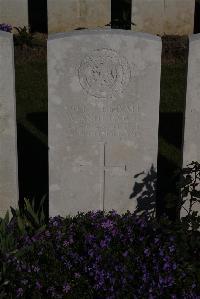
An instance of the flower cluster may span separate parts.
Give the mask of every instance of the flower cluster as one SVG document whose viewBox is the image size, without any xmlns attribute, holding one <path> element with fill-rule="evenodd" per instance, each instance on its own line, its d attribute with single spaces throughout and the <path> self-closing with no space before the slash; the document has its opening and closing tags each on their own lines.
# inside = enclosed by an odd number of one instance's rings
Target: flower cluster
<svg viewBox="0 0 200 299">
<path fill-rule="evenodd" d="M 0 30 L 2 31 L 11 32 L 12 30 L 12 26 L 8 24 L 3 23 L 1 24 L 0 25 Z"/>
<path fill-rule="evenodd" d="M 191 260 L 187 260 L 185 252 L 186 248 L 185 244 L 179 245 L 180 234 L 170 233 L 166 231 L 152 219 L 148 219 L 147 215 L 137 216 L 128 212 L 121 216 L 113 210 L 106 214 L 102 211 L 92 211 L 85 214 L 81 213 L 72 218 L 55 217 L 50 219 L 46 230 L 33 236 L 26 236 L 19 238 L 16 250 L 4 256 L 4 262 L 7 266 L 5 275 L 7 283 L 3 288 L 8 298 L 26 298 L 33 294 L 38 298 L 95 298 L 150 298 L 169 298 L 173 299 L 180 298 L 200 298 L 199 280 L 191 269 L 192 259 L 196 257 L 194 252 L 191 256 Z"/>
</svg>

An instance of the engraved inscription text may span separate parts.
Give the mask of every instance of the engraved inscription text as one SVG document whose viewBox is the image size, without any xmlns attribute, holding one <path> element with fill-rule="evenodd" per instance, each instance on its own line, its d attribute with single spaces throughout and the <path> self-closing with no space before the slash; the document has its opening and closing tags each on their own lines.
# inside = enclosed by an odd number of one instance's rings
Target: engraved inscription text
<svg viewBox="0 0 200 299">
<path fill-rule="evenodd" d="M 109 107 L 104 106 L 100 108 L 101 107 L 97 107 L 82 105 L 69 105 L 65 106 L 66 114 L 66 121 L 67 121 L 65 133 L 67 137 L 81 136 L 86 137 L 97 137 L 97 139 L 103 140 L 107 137 L 119 137 L 123 138 L 128 139 L 136 135 L 137 127 L 138 123 L 137 121 L 139 109 L 138 104 L 126 103 L 127 104 L 113 105 Z"/>
</svg>

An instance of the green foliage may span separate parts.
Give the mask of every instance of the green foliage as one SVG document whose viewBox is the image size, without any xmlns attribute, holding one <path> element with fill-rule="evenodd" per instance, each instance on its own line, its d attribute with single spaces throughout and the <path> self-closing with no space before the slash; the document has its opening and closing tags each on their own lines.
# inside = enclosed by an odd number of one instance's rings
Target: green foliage
<svg viewBox="0 0 200 299">
<path fill-rule="evenodd" d="M 4 218 L 0 218 L 0 254 L 4 254 L 10 252 L 14 247 L 16 245 L 14 241 L 14 232 L 18 236 L 23 236 L 27 234 L 31 234 L 38 233 L 42 232 L 46 227 L 44 211 L 44 202 L 46 198 L 44 195 L 36 212 L 35 205 L 34 201 L 32 202 L 25 198 L 24 201 L 24 210 L 22 211 L 15 209 L 11 208 L 12 215 L 13 217 L 11 221 L 9 221 L 9 213 L 8 210 Z M 9 230 L 9 225 L 16 221 L 17 225 L 17 232 L 15 231 Z"/>
<path fill-rule="evenodd" d="M 18 228 L 22 235 L 26 233 L 30 234 L 37 233 L 44 230 L 46 226 L 45 222 L 44 207 L 44 202 L 46 198 L 46 196 L 44 196 L 40 202 L 38 209 L 36 211 L 34 199 L 32 202 L 29 200 L 25 198 L 24 201 L 24 206 L 23 211 L 11 209 L 14 218 L 15 217 L 17 221 Z"/>
<path fill-rule="evenodd" d="M 4 218 L 0 218 L 0 298 L 5 298 L 5 293 L 1 289 L 7 286 L 11 281 L 6 279 L 8 270 L 8 266 L 5 258 L 8 254 L 12 254 L 16 257 L 20 257 L 24 253 L 23 249 L 18 251 L 17 246 L 17 241 L 24 236 L 38 234 L 45 230 L 46 226 L 45 222 L 44 207 L 44 202 L 46 198 L 44 195 L 36 212 L 35 203 L 25 198 L 24 201 L 24 207 L 23 211 L 16 209 L 11 208 L 13 218 L 9 222 L 9 213 L 8 210 Z"/>
<path fill-rule="evenodd" d="M 14 253 L 16 248 L 16 239 L 12 230 L 9 230 L 9 223 L 10 225 L 9 217 L 9 213 L 8 210 L 4 218 L 0 218 L 0 294 L 0 298 L 6 298 L 4 297 L 4 293 L 5 292 L 1 291 L 1 288 L 6 286 L 8 283 L 8 282 L 5 278 L 7 270 L 7 264 L 3 259 L 4 256 L 10 252 Z"/>
<path fill-rule="evenodd" d="M 14 39 L 15 45 L 21 46 L 22 47 L 27 46 L 32 47 L 33 45 L 33 34 L 29 32 L 28 28 L 25 26 L 23 27 L 14 27 L 17 31 L 19 33 L 15 34 L 14 35 Z"/>
</svg>

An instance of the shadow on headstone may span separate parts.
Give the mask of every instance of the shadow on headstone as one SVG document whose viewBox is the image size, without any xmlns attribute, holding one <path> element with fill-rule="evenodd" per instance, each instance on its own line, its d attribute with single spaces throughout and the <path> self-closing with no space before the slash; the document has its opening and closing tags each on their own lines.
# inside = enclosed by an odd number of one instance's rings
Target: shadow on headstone
<svg viewBox="0 0 200 299">
<path fill-rule="evenodd" d="M 137 200 L 137 206 L 135 211 L 134 214 L 141 214 L 142 212 L 146 212 L 150 215 L 155 217 L 156 215 L 156 188 L 157 174 L 153 165 L 152 165 L 148 173 L 144 177 L 144 172 L 139 173 L 134 176 L 134 179 L 140 179 L 140 182 L 135 182 L 134 184 L 132 193 L 131 193 L 129 198 L 132 199 Z"/>
</svg>

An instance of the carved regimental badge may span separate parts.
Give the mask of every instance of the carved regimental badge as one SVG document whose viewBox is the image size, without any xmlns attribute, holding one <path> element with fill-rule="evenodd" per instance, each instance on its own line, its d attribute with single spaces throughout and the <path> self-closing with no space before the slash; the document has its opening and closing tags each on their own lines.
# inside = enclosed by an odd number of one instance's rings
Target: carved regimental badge
<svg viewBox="0 0 200 299">
<path fill-rule="evenodd" d="M 86 56 L 81 63 L 78 70 L 79 80 L 82 87 L 89 94 L 97 98 L 111 98 L 118 94 L 121 94 L 127 86 L 130 80 L 131 74 L 130 67 L 128 62 L 125 58 L 121 56 L 115 51 L 111 49 L 97 49 L 90 53 L 90 55 Z"/>
</svg>

